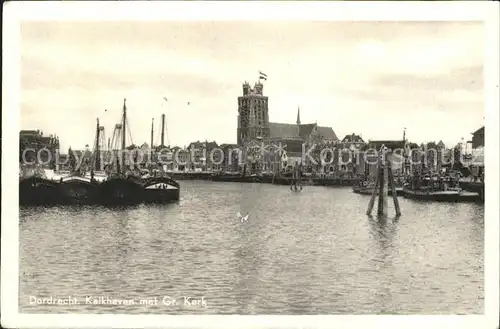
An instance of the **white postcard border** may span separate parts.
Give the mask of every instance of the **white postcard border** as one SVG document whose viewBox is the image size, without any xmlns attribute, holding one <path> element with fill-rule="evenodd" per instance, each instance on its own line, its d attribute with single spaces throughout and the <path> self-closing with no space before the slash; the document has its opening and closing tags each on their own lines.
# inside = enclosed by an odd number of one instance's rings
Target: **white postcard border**
<svg viewBox="0 0 500 329">
<path fill-rule="evenodd" d="M 287 328 L 325 328 L 335 327 L 348 328 L 371 327 L 392 328 L 496 328 L 498 323 L 499 300 L 499 191 L 498 187 L 499 177 L 499 136 L 498 64 L 499 34 L 498 15 L 499 5 L 495 2 L 321 2 L 160 2 L 38 2 L 12 2 L 4 4 L 3 57 L 2 168 L 2 215 L 1 286 L 2 326 L 27 328 L 34 327 L 51 327 L 58 328 L 73 327 L 92 328 L 103 327 L 136 328 L 140 327 L 163 328 L 224 328 L 282 327 Z M 307 316 L 279 316 L 201 315 L 185 316 L 163 315 L 78 315 L 18 314 L 19 264 L 18 196 L 17 171 L 18 145 L 20 94 L 20 44 L 19 23 L 24 20 L 261 20 L 364 20 L 393 21 L 397 20 L 432 21 L 466 21 L 479 20 L 485 22 L 485 93 L 486 143 L 490 151 L 486 152 L 486 180 L 491 183 L 486 185 L 485 240 L 485 315 L 450 316 L 329 315 Z"/>
</svg>

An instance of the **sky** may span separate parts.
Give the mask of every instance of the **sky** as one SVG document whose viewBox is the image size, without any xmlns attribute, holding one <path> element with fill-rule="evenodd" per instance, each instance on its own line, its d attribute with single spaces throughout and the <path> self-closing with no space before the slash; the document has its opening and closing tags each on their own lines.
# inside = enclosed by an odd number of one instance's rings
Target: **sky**
<svg viewBox="0 0 500 329">
<path fill-rule="evenodd" d="M 58 134 L 62 151 L 70 147 L 78 149 L 94 142 L 96 118 L 104 125 L 106 137 L 112 137 L 114 124 L 119 122 L 124 98 L 127 104 L 131 142 L 137 144 L 150 143 L 151 122 L 154 117 L 155 144 L 160 144 L 159 133 L 161 114 L 165 113 L 167 120 L 166 140 L 172 145 L 186 146 L 193 141 L 214 140 L 219 143 L 236 143 L 238 98 L 242 93 L 242 84 L 245 80 L 255 82 L 261 70 L 269 77 L 264 83 L 264 94 L 269 97 L 269 116 L 271 122 L 295 123 L 298 106 L 302 123 L 315 123 L 332 127 L 339 138 L 352 133 L 360 134 L 365 139 L 401 139 L 405 127 L 408 139 L 417 143 L 442 140 L 447 146 L 453 146 L 463 138 L 469 141 L 472 132 L 484 125 L 483 72 L 483 25 L 479 22 L 340 22 L 274 21 L 86 22 L 41 21 L 21 23 L 21 129 L 41 129 L 45 135 Z"/>
</svg>

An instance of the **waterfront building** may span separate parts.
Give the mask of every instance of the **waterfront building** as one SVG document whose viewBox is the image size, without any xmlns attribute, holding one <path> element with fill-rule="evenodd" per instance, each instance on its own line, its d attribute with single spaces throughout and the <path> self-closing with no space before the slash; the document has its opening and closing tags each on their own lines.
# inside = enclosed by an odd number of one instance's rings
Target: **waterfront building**
<svg viewBox="0 0 500 329">
<path fill-rule="evenodd" d="M 237 137 L 237 141 L 238 145 L 243 145 L 259 137 L 263 138 L 269 136 L 269 124 L 268 101 L 268 97 L 263 95 L 263 84 L 259 82 L 254 85 L 254 88 L 251 88 L 249 83 L 245 82 L 243 85 L 243 95 L 238 97 L 238 114 Z"/>
<path fill-rule="evenodd" d="M 472 139 L 470 142 L 472 145 L 472 149 L 476 149 L 482 147 L 484 147 L 485 141 L 485 128 L 484 126 L 472 133 Z"/>
<path fill-rule="evenodd" d="M 219 152 L 214 150 L 218 149 L 218 145 L 215 141 L 209 142 L 207 141 L 203 142 L 197 141 L 189 144 L 188 149 L 190 156 L 188 163 L 188 169 L 194 171 L 201 171 L 218 170 L 219 166 L 218 161 L 220 161 L 219 157 L 223 156 Z M 211 154 L 213 154 L 213 159 L 211 159 Z"/>
<path fill-rule="evenodd" d="M 361 136 L 354 133 L 345 136 L 341 141 L 344 147 L 354 151 L 355 150 L 360 150 L 366 143 Z"/>
<path fill-rule="evenodd" d="M 56 161 L 56 151 L 58 154 L 60 148 L 59 137 L 55 135 L 44 136 L 40 130 L 20 130 L 20 162 L 29 163 L 34 163 L 38 162 L 37 158 L 37 154 L 39 154 L 40 160 L 45 166 L 51 169 L 55 169 Z"/>
<path fill-rule="evenodd" d="M 223 151 L 223 158 L 222 163 L 220 166 L 220 170 L 230 172 L 236 172 L 242 170 L 239 166 L 240 162 L 240 156 L 242 155 L 242 151 L 237 144 L 222 144 L 218 147 Z"/>
<path fill-rule="evenodd" d="M 184 148 L 183 148 L 176 146 L 172 148 L 173 158 L 173 170 L 176 171 L 183 171 L 187 170 L 190 157 L 190 155 L 189 151 Z"/>
<path fill-rule="evenodd" d="M 369 140 L 367 144 L 367 151 L 365 156 L 366 160 L 364 166 L 362 169 L 364 173 L 370 176 L 375 177 L 377 169 L 377 164 L 376 157 L 381 156 L 378 153 L 382 146 L 383 145 L 394 152 L 391 155 L 388 160 L 391 162 L 391 167 L 393 172 L 397 175 L 403 173 L 407 164 L 406 157 L 408 155 L 406 151 L 408 147 L 408 144 L 406 140 Z M 416 158 L 421 156 L 420 152 L 415 154 Z"/>
<path fill-rule="evenodd" d="M 484 146 L 485 142 L 484 138 L 485 130 L 484 126 L 472 133 L 472 139 L 467 143 L 471 143 L 471 149 L 469 157 L 466 165 L 470 167 L 470 170 L 473 177 L 475 179 L 481 178 L 484 174 Z"/>
<path fill-rule="evenodd" d="M 338 142 L 338 138 L 332 128 L 320 126 L 316 123 L 302 124 L 300 117 L 300 108 L 297 109 L 296 124 L 269 122 L 269 108 L 268 97 L 263 95 L 263 83 L 257 82 L 252 89 L 248 82 L 243 83 L 243 95 L 238 97 L 238 114 L 237 139 L 238 145 L 246 150 L 251 143 L 256 142 L 265 145 L 281 145 L 281 149 L 283 149 L 287 152 L 279 155 L 280 159 L 280 166 L 283 170 L 292 165 L 297 161 L 301 164 L 302 158 L 303 146 L 319 143 L 334 143 Z M 255 171 L 269 170 L 269 168 L 275 168 L 277 155 L 269 156 L 265 154 L 261 156 L 252 151 L 249 153 L 244 150 L 244 158 L 250 164 L 246 168 Z"/>
</svg>

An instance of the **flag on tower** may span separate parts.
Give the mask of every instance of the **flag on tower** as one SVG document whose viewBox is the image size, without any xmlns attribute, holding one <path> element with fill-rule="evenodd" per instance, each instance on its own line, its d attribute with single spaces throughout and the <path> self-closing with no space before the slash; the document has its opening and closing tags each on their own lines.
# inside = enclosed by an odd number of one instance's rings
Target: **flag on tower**
<svg viewBox="0 0 500 329">
<path fill-rule="evenodd" d="M 267 80 L 267 74 L 266 74 L 261 71 L 259 71 L 259 81 L 260 79 L 265 80 Z"/>
</svg>

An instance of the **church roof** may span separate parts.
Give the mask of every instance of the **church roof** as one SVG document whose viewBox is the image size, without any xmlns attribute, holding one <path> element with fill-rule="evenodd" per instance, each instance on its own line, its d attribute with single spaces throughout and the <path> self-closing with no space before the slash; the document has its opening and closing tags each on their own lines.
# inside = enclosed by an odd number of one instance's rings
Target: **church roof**
<svg viewBox="0 0 500 329">
<path fill-rule="evenodd" d="M 299 135 L 300 137 L 305 139 L 306 138 L 311 134 L 316 124 L 303 124 L 299 125 Z"/>
<path fill-rule="evenodd" d="M 335 133 L 331 127 L 324 127 L 318 126 L 318 131 L 321 136 L 326 139 L 338 141 L 338 138 Z"/>
<path fill-rule="evenodd" d="M 294 138 L 299 137 L 299 133 L 297 125 L 295 124 L 279 123 L 269 122 L 269 137 L 272 138 Z"/>
</svg>

